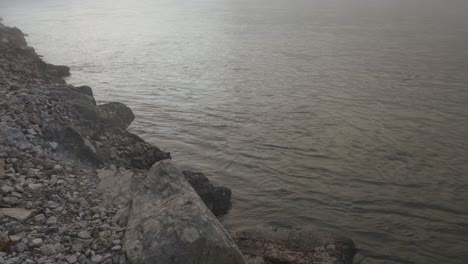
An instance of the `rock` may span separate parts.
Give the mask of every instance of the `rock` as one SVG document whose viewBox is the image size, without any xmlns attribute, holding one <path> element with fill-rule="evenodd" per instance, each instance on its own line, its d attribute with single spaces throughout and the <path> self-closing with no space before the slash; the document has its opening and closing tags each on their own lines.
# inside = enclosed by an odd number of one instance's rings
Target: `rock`
<svg viewBox="0 0 468 264">
<path fill-rule="evenodd" d="M 4 159 L 0 159 L 0 178 L 3 178 L 5 175 L 5 161 Z"/>
<path fill-rule="evenodd" d="M 53 203 L 49 205 L 48 208 L 51 208 L 49 209 L 53 210 L 57 208 L 60 207 L 60 204 L 58 203 Z"/>
<path fill-rule="evenodd" d="M 122 254 L 119 259 L 119 264 L 127 264 L 127 256 L 124 254 Z"/>
<path fill-rule="evenodd" d="M 46 127 L 45 135 L 47 139 L 54 141 L 59 142 L 59 146 L 57 149 L 58 152 L 62 154 L 65 158 L 75 160 L 81 164 L 93 167 L 96 167 L 103 162 L 100 157 L 91 149 L 85 144 L 85 140 L 81 134 L 74 128 L 69 126 L 64 128 L 59 128 L 57 131 L 53 125 Z"/>
<path fill-rule="evenodd" d="M 114 246 L 110 249 L 113 251 L 117 251 L 121 250 L 121 246 L 119 245 L 115 245 L 117 246 Z"/>
<path fill-rule="evenodd" d="M 89 96 L 92 97 L 94 96 L 93 92 L 91 87 L 87 86 L 78 86 L 80 87 L 75 87 L 74 89 L 79 92 Z"/>
<path fill-rule="evenodd" d="M 73 244 L 72 247 L 72 251 L 75 252 L 82 252 L 83 250 L 83 245 L 78 243 L 79 244 Z"/>
<path fill-rule="evenodd" d="M 92 238 L 89 232 L 88 232 L 84 230 L 85 231 L 81 231 L 78 233 L 78 237 L 82 239 L 88 239 Z"/>
<path fill-rule="evenodd" d="M 56 254 L 57 251 L 56 250 L 54 245 L 47 244 L 49 245 L 42 245 L 40 249 L 42 254 L 48 256 L 50 256 Z"/>
<path fill-rule="evenodd" d="M 14 187 L 6 186 L 2 186 L 0 189 L 0 193 L 4 195 L 5 195 L 13 191 L 14 189 Z"/>
<path fill-rule="evenodd" d="M 39 214 L 35 216 L 34 219 L 34 220 L 38 221 L 42 221 L 45 220 L 45 215 L 43 214 Z"/>
<path fill-rule="evenodd" d="M 27 186 L 28 189 L 32 191 L 35 191 L 40 189 L 44 186 L 41 184 L 39 184 L 29 183 Z"/>
<path fill-rule="evenodd" d="M 107 121 L 110 126 L 117 128 L 123 129 L 127 129 L 130 124 L 134 121 L 135 117 L 132 110 L 123 103 L 115 102 L 104 104 L 98 106 L 99 112 L 103 120 Z"/>
<path fill-rule="evenodd" d="M 223 264 L 245 263 L 244 258 L 226 231 L 193 190 L 180 171 L 175 168 L 169 160 L 156 163 L 142 182 L 138 184 L 133 192 L 135 195 L 132 202 L 131 212 L 125 236 L 125 243 L 124 247 L 127 251 L 128 262 L 142 264 L 163 263 L 172 264 L 178 263 L 193 264 L 197 263 L 212 264 L 225 263 Z"/>
<path fill-rule="evenodd" d="M 93 263 L 99 263 L 102 261 L 103 257 L 100 255 L 95 255 L 91 257 L 92 264 Z"/>
<path fill-rule="evenodd" d="M 0 208 L 0 213 L 1 213 L 7 216 L 15 219 L 21 222 L 23 222 L 29 219 L 34 214 L 35 210 L 30 210 L 22 208 Z"/>
<path fill-rule="evenodd" d="M 46 66 L 46 70 L 48 74 L 53 76 L 59 78 L 65 77 L 70 75 L 70 68 L 66 66 L 60 65 L 47 64 Z"/>
<path fill-rule="evenodd" d="M 46 222 L 47 225 L 53 225 L 57 223 L 57 217 L 53 216 L 52 216 L 48 218 Z"/>
<path fill-rule="evenodd" d="M 24 243 L 19 243 L 16 245 L 16 249 L 19 253 L 23 253 L 26 249 L 27 251 L 27 245 Z"/>
<path fill-rule="evenodd" d="M 49 144 L 53 150 L 56 150 L 58 148 L 59 144 L 56 142 L 49 142 Z"/>
<path fill-rule="evenodd" d="M 76 255 L 70 255 L 66 256 L 66 259 L 68 263 L 72 264 L 77 262 L 77 258 Z"/>
<path fill-rule="evenodd" d="M 36 238 L 32 240 L 30 244 L 31 247 L 38 247 L 42 245 L 43 241 L 41 238 Z"/>
<path fill-rule="evenodd" d="M 204 174 L 190 171 L 182 171 L 185 177 L 197 193 L 202 199 L 206 206 L 212 211 L 215 216 L 220 216 L 228 213 L 228 212 L 231 207 L 231 190 L 226 187 L 216 187 L 208 180 Z"/>
<path fill-rule="evenodd" d="M 8 205 L 17 205 L 21 202 L 20 201 L 17 197 L 13 197 L 9 196 L 10 197 L 5 197 L 3 198 L 3 202 Z"/>
</svg>

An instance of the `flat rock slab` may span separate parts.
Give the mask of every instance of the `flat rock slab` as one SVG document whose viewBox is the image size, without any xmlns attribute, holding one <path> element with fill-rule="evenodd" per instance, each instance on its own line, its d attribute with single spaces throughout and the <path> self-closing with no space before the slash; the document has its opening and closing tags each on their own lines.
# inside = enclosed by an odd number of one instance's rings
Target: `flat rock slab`
<svg viewBox="0 0 468 264">
<path fill-rule="evenodd" d="M 11 218 L 13 218 L 21 222 L 23 222 L 29 219 L 34 214 L 35 210 L 26 209 L 22 208 L 0 208 L 0 213 L 1 213 Z"/>
</svg>

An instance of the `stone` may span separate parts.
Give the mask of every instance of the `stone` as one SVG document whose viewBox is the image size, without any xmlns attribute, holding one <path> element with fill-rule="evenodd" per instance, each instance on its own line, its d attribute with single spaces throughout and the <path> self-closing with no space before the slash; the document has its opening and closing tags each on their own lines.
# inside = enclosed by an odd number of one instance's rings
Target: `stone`
<svg viewBox="0 0 468 264">
<path fill-rule="evenodd" d="M 117 251 L 121 250 L 121 246 L 119 245 L 115 245 L 117 246 L 114 246 L 110 249 L 113 251 Z"/>
<path fill-rule="evenodd" d="M 92 264 L 93 263 L 100 263 L 103 259 L 104 258 L 100 255 L 95 255 L 91 257 Z"/>
<path fill-rule="evenodd" d="M 208 179 L 203 173 L 188 171 L 182 171 L 185 177 L 197 193 L 202 199 L 205 204 L 212 212 L 216 216 L 221 216 L 227 214 L 231 207 L 231 190 L 226 187 L 215 187 Z"/>
<path fill-rule="evenodd" d="M 100 117 L 105 121 L 107 121 L 110 126 L 117 128 L 124 129 L 124 130 L 128 128 L 130 124 L 134 121 L 135 117 L 132 110 L 124 104 L 117 102 L 113 102 L 105 104 L 98 106 Z"/>
<path fill-rule="evenodd" d="M 124 246 L 127 250 L 127 256 L 130 263 L 151 264 L 156 260 L 161 263 L 174 264 L 178 263 L 193 264 L 197 263 L 212 264 L 231 264 L 246 263 L 241 253 L 227 232 L 205 205 L 178 169 L 168 160 L 158 162 L 154 165 L 143 180 L 133 189 L 134 196 L 131 205 L 131 211 L 125 235 L 125 242 Z"/>
<path fill-rule="evenodd" d="M 70 255 L 66 256 L 66 259 L 68 263 L 72 264 L 77 262 L 77 258 L 76 255 Z"/>
<path fill-rule="evenodd" d="M 56 142 L 49 142 L 49 144 L 53 150 L 56 150 L 58 148 L 59 144 Z"/>
<path fill-rule="evenodd" d="M 38 247 L 42 245 L 43 241 L 41 238 L 36 238 L 32 240 L 30 244 L 33 247 Z"/>
<path fill-rule="evenodd" d="M 75 252 L 82 252 L 83 250 L 83 245 L 79 243 L 75 244 L 73 244 L 72 247 L 72 251 Z"/>
<path fill-rule="evenodd" d="M 13 191 L 14 189 L 14 187 L 6 186 L 2 186 L 0 189 L 0 193 L 5 195 L 6 194 L 7 194 Z"/>
<path fill-rule="evenodd" d="M 74 89 L 79 92 L 87 95 L 91 97 L 95 96 L 94 95 L 91 87 L 87 86 L 78 86 L 80 87 L 75 87 Z"/>
<path fill-rule="evenodd" d="M 21 222 L 23 222 L 29 219 L 34 214 L 35 210 L 26 209 L 22 208 L 0 208 L 0 213 L 1 213 L 9 217 L 17 220 Z"/>
<path fill-rule="evenodd" d="M 18 243 L 16 246 L 16 250 L 20 253 L 22 253 L 27 250 L 27 245 L 24 243 Z"/>
<path fill-rule="evenodd" d="M 46 64 L 46 70 L 48 74 L 53 76 L 59 78 L 65 77 L 70 75 L 70 68 L 66 66 L 60 65 Z"/>
<path fill-rule="evenodd" d="M 48 256 L 50 256 L 56 254 L 57 250 L 56 252 L 56 249 L 54 245 L 47 244 L 49 245 L 42 245 L 40 249 L 42 254 Z"/>
<path fill-rule="evenodd" d="M 5 175 L 5 161 L 4 159 L 0 159 L 0 178 L 3 178 Z"/>
<path fill-rule="evenodd" d="M 39 214 L 35 216 L 34 219 L 34 220 L 38 221 L 42 221 L 45 220 L 45 215 L 43 214 Z"/>
<path fill-rule="evenodd" d="M 48 218 L 46 222 L 47 225 L 53 225 L 57 223 L 57 217 L 53 216 L 52 216 Z"/>
<path fill-rule="evenodd" d="M 82 255 L 80 255 L 77 259 L 78 263 L 80 263 L 81 264 L 86 262 L 86 256 Z"/>
<path fill-rule="evenodd" d="M 5 197 L 3 198 L 3 202 L 8 205 L 16 205 L 20 203 L 19 199 L 16 197 L 12 197 L 8 196 L 10 197 Z"/>
<path fill-rule="evenodd" d="M 27 189 L 32 190 L 30 191 L 35 191 L 40 189 L 44 186 L 42 184 L 38 184 L 30 183 L 27 185 Z"/>
<path fill-rule="evenodd" d="M 88 231 L 82 230 L 84 231 L 80 231 L 78 234 L 78 237 L 82 239 L 88 239 L 92 238 L 90 233 Z"/>
<path fill-rule="evenodd" d="M 51 204 L 47 207 L 53 210 L 61 206 L 60 205 L 59 203 L 53 203 Z"/>
</svg>

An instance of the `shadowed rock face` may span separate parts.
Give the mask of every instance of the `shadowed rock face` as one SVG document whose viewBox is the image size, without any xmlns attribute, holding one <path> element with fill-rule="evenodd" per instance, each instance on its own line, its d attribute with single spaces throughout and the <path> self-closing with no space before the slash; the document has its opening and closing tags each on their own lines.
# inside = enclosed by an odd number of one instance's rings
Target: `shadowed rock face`
<svg viewBox="0 0 468 264">
<path fill-rule="evenodd" d="M 244 258 L 226 231 L 204 204 L 185 179 L 182 173 L 175 168 L 168 159 L 155 164 L 145 178 L 132 190 L 134 194 L 131 204 L 129 219 L 125 236 L 125 247 L 130 263 L 147 264 L 163 263 L 168 264 L 236 264 L 245 263 Z"/>
<path fill-rule="evenodd" d="M 188 181 L 197 193 L 201 198 L 207 207 L 212 211 L 215 216 L 221 216 L 227 214 L 231 207 L 231 189 L 224 187 L 217 187 L 213 185 L 203 173 L 196 172 L 190 171 L 183 171 L 183 174 Z"/>
</svg>

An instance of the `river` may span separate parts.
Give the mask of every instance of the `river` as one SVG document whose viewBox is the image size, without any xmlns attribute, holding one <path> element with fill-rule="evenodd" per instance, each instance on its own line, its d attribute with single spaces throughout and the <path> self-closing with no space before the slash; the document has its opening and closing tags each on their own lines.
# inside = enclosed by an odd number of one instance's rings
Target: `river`
<svg viewBox="0 0 468 264">
<path fill-rule="evenodd" d="M 66 80 L 72 84 L 92 86 L 98 101 L 121 101 L 131 106 L 137 117 L 130 130 L 169 152 L 180 166 L 205 172 L 215 183 L 233 188 L 233 210 L 222 221 L 231 230 L 279 227 L 336 233 L 353 238 L 365 259 L 361 264 L 380 263 L 463 264 L 468 260 L 468 1 L 448 0 L 103 0 L 0 0 L 0 15 L 8 25 L 17 26 L 27 33 L 29 44 L 50 63 L 70 65 L 73 75 Z"/>
</svg>

